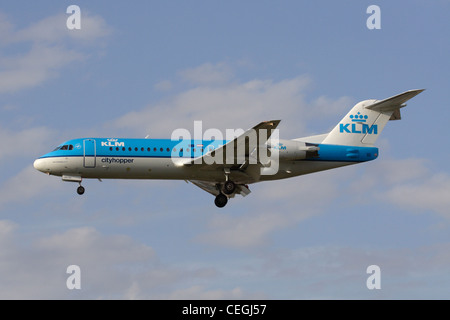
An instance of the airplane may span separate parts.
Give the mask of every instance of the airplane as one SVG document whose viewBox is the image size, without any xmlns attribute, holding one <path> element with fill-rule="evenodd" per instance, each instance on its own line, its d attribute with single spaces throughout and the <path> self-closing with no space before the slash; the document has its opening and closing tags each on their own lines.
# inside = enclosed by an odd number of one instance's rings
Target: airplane
<svg viewBox="0 0 450 320">
<path fill-rule="evenodd" d="M 230 199 L 239 194 L 245 197 L 250 193 L 249 185 L 258 182 L 289 178 L 320 171 L 371 161 L 378 157 L 379 151 L 374 144 L 388 121 L 401 119 L 400 109 L 405 106 L 406 102 L 426 89 L 416 89 L 407 91 L 383 100 L 370 99 L 357 103 L 329 133 L 288 140 L 271 138 L 281 120 L 264 121 L 233 139 L 146 139 L 96 138 L 83 138 L 66 141 L 47 154 L 43 155 L 34 161 L 34 168 L 49 175 L 59 176 L 65 181 L 78 183 L 77 194 L 84 195 L 85 189 L 81 184 L 84 179 L 161 179 L 185 180 L 212 194 L 215 198 L 215 205 L 220 208 L 224 207 Z"/>
</svg>

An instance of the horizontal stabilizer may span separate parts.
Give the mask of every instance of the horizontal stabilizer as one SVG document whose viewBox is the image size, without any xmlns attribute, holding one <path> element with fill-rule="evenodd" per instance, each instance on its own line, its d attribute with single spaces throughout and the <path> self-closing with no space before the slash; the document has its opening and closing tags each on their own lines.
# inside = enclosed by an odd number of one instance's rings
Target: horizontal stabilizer
<svg viewBox="0 0 450 320">
<path fill-rule="evenodd" d="M 400 108 L 406 106 L 405 102 L 409 100 L 425 90 L 426 89 L 418 89 L 416 90 L 410 90 L 392 97 L 376 102 L 366 107 L 368 109 L 381 112 L 388 111 L 392 111 Z"/>
</svg>

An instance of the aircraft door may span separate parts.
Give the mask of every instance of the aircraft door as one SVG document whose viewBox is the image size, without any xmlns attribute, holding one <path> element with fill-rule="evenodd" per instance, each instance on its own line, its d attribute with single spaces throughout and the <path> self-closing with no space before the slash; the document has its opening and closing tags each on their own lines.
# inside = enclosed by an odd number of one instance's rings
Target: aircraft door
<svg viewBox="0 0 450 320">
<path fill-rule="evenodd" d="M 85 168 L 95 168 L 96 164 L 96 145 L 95 140 L 91 139 L 87 139 L 83 141 L 84 151 L 84 159 L 83 164 Z"/>
</svg>

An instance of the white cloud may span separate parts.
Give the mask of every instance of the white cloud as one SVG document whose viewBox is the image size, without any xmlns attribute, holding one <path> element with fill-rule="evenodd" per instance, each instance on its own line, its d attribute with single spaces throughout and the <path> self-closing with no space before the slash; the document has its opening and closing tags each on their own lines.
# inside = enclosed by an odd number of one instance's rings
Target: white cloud
<svg viewBox="0 0 450 320">
<path fill-rule="evenodd" d="M 2 244 L 6 243 L 6 241 L 12 237 L 14 231 L 16 230 L 17 226 L 16 224 L 10 221 L 6 220 L 0 220 L 0 239 Z"/>
<path fill-rule="evenodd" d="M 150 245 L 134 241 L 130 236 L 115 234 L 105 234 L 92 227 L 73 228 L 48 235 L 35 234 L 25 242 L 19 225 L 9 220 L 0 220 L 0 298 L 5 299 L 57 299 L 72 298 L 95 299 L 245 299 L 326 298 L 373 298 L 373 292 L 365 287 L 367 277 L 366 268 L 373 264 L 380 266 L 382 286 L 378 296 L 390 299 L 407 298 L 445 298 L 450 279 L 445 272 L 449 267 L 449 243 L 413 248 L 358 248 L 335 245 L 321 246 L 312 246 L 278 249 L 265 247 L 256 254 L 247 253 L 245 260 L 235 256 L 223 257 L 223 265 L 220 259 L 192 258 L 194 267 L 178 262 L 168 265 L 162 263 Z M 66 281 L 69 276 L 66 272 L 67 266 L 77 264 L 81 270 L 81 290 L 67 290 Z M 435 281 L 440 285 L 430 293 L 426 289 Z"/>
<path fill-rule="evenodd" d="M 0 154 L 0 161 L 7 157 L 29 156 L 36 157 L 40 155 L 39 153 L 49 147 L 46 143 L 54 133 L 53 131 L 45 127 L 34 127 L 22 130 L 23 131 L 11 131 L 5 128 L 0 127 L 0 134 L 1 138 L 0 143 L 0 147 L 2 151 Z"/>
<path fill-rule="evenodd" d="M 249 299 L 249 295 L 244 295 L 243 290 L 239 287 L 229 290 L 218 289 L 214 290 L 209 290 L 202 286 L 197 285 L 188 288 L 176 290 L 170 294 L 167 298 L 173 300 L 221 300 L 226 299 L 230 300 L 243 299 Z"/>
<path fill-rule="evenodd" d="M 298 246 L 294 249 L 274 250 L 263 255 L 259 261 L 255 262 L 254 276 L 264 274 L 264 281 L 269 282 L 269 288 L 284 288 L 270 292 L 270 298 L 291 299 L 401 299 L 442 298 L 446 296 L 450 279 L 446 273 L 449 266 L 448 253 L 449 244 L 444 244 L 440 246 L 428 246 L 412 248 L 374 248 L 354 246 L 330 245 Z M 366 281 L 370 275 L 366 271 L 369 265 L 378 265 L 381 270 L 381 290 L 369 290 L 366 286 Z M 430 286 L 435 289 L 428 293 Z M 435 280 L 439 285 L 434 287 Z"/>
<path fill-rule="evenodd" d="M 167 91 L 171 90 L 173 86 L 171 81 L 167 80 L 166 80 L 159 82 L 154 86 L 155 90 L 160 91 Z"/>
<path fill-rule="evenodd" d="M 0 72 L 0 92 L 15 92 L 22 89 L 36 86 L 50 78 L 56 77 L 60 68 L 72 62 L 81 60 L 84 56 L 80 53 L 60 46 L 49 46 L 35 45 L 28 53 L 21 57 L 17 56 L 10 58 L 3 58 L 0 63 L 4 71 Z"/>
<path fill-rule="evenodd" d="M 49 17 L 35 23 L 26 28 L 16 31 L 14 27 L 7 19 L 5 15 L 0 14 L 0 34 L 3 40 L 2 45 L 11 48 L 25 45 L 31 47 L 28 51 L 13 55 L 0 55 L 0 93 L 11 92 L 16 92 L 22 89 L 33 87 L 38 85 L 51 78 L 58 76 L 61 69 L 73 62 L 82 60 L 87 57 L 80 48 L 71 49 L 70 41 L 91 45 L 98 45 L 97 41 L 109 34 L 109 28 L 101 17 L 85 14 L 81 17 L 84 25 L 81 30 L 68 30 L 66 26 L 66 17 L 62 14 Z"/>
<path fill-rule="evenodd" d="M 69 230 L 63 233 L 53 235 L 39 240 L 36 244 L 37 248 L 61 256 L 70 256 L 74 263 L 80 265 L 91 265 L 93 260 L 102 261 L 112 265 L 126 261 L 143 262 L 153 259 L 155 254 L 153 249 L 148 246 L 134 243 L 132 239 L 123 235 L 105 236 L 92 227 L 82 227 Z"/>
<path fill-rule="evenodd" d="M 17 203 L 26 201 L 26 200 L 34 198 L 43 193 L 50 194 L 48 193 L 57 190 L 60 185 L 61 181 L 53 177 L 48 177 L 36 170 L 30 165 L 11 178 L 3 182 L 0 186 L 0 207 L 10 203 Z"/>
<path fill-rule="evenodd" d="M 335 118 L 336 113 L 344 115 L 351 106 L 352 99 L 345 97 L 333 99 L 322 96 L 308 104 L 304 98 L 305 94 L 309 87 L 311 80 L 307 75 L 301 75 L 293 78 L 276 81 L 268 79 L 255 79 L 243 82 L 234 78 L 232 65 L 223 62 L 215 64 L 207 63 L 200 66 L 179 72 L 183 79 L 188 80 L 194 87 L 180 91 L 169 98 L 157 103 L 153 103 L 140 110 L 131 111 L 108 125 L 118 129 L 123 129 L 127 135 L 145 136 L 149 134 L 151 138 L 169 137 L 176 128 L 184 128 L 193 133 L 193 121 L 203 121 L 203 131 L 209 128 L 216 128 L 222 130 L 225 137 L 225 129 L 247 129 L 262 121 L 282 119 L 279 129 L 281 138 L 296 138 L 316 133 L 325 133 L 335 125 L 334 120 L 326 127 L 316 128 L 318 115 L 322 122 L 328 118 Z M 173 89 L 172 82 L 164 81 L 156 84 L 155 89 L 159 91 Z"/>
<path fill-rule="evenodd" d="M 325 96 L 321 96 L 311 102 L 311 106 L 308 110 L 308 114 L 303 115 L 319 126 L 320 125 L 319 131 L 318 131 L 313 134 L 319 134 L 326 133 L 332 130 L 336 125 L 342 118 L 353 106 L 355 104 L 353 99 L 349 97 L 344 96 L 336 99 L 332 99 Z"/>
<path fill-rule="evenodd" d="M 416 211 L 433 211 L 443 216 L 448 219 L 450 218 L 450 176 L 446 173 L 441 172 L 427 176 L 423 181 L 414 183 L 407 183 L 395 185 L 385 193 L 385 197 L 395 204 Z"/>
<path fill-rule="evenodd" d="M 52 43 L 57 42 L 70 34 L 66 26 L 66 18 L 64 14 L 59 14 L 57 15 L 51 16 L 34 23 L 27 27 L 20 30 L 15 31 L 10 37 L 10 42 L 17 43 L 24 42 L 28 42 L 43 43 L 41 42 Z"/>
<path fill-rule="evenodd" d="M 208 85 L 221 84 L 229 82 L 233 77 L 233 71 L 231 67 L 227 64 L 222 62 L 214 65 L 210 63 L 206 63 L 202 65 L 195 68 L 191 68 L 181 71 L 180 74 L 184 80 L 196 85 Z"/>
<path fill-rule="evenodd" d="M 0 298 L 5 299 L 37 299 L 81 297 L 90 298 L 122 298 L 134 280 L 132 274 L 139 274 L 141 268 L 160 268 L 155 265 L 155 254 L 152 248 L 146 245 L 135 243 L 131 238 L 121 235 L 104 235 L 91 227 L 82 227 L 45 237 L 35 239 L 34 244 L 28 245 L 22 242 L 19 246 L 12 241 L 0 243 L 2 262 L 0 266 Z M 69 276 L 66 272 L 67 267 L 73 264 L 78 265 L 81 270 L 81 288 L 80 292 L 68 290 L 66 286 L 66 281 Z M 0 221 L 0 237 L 19 238 L 20 232 L 9 221 Z"/>
<path fill-rule="evenodd" d="M 0 127 L 0 135 L 2 138 L 0 141 L 0 147 L 3 151 L 0 155 L 0 162 L 7 166 L 11 166 L 13 162 L 22 159 L 28 162 L 28 166 L 16 172 L 11 170 L 3 173 L 7 180 L 3 180 L 0 184 L 0 208 L 6 204 L 23 202 L 36 197 L 41 194 L 50 192 L 56 190 L 61 182 L 60 179 L 53 177 L 48 177 L 33 168 L 33 164 L 34 160 L 44 153 L 49 152 L 47 142 L 52 139 L 54 131 L 44 127 L 35 127 L 24 129 L 20 131 L 12 131 L 8 129 Z"/>
<path fill-rule="evenodd" d="M 360 179 L 364 181 L 365 188 L 362 190 L 358 184 L 353 184 L 352 189 L 356 193 L 361 192 L 373 194 L 377 201 L 385 201 L 416 212 L 434 212 L 439 214 L 446 218 L 450 218 L 450 213 L 448 209 L 450 206 L 450 176 L 447 172 L 441 171 L 434 172 L 429 168 L 430 160 L 419 158 L 409 158 L 396 160 L 388 159 L 376 162 L 374 165 L 369 167 L 366 172 Z"/>
<path fill-rule="evenodd" d="M 125 235 L 112 235 L 104 234 L 92 227 L 79 227 L 48 235 L 34 235 L 29 242 L 18 241 L 22 238 L 20 227 L 11 221 L 0 220 L 0 273 L 0 299 L 56 299 L 73 298 L 96 299 L 238 299 L 248 297 L 238 285 L 229 290 L 220 287 L 220 281 L 216 282 L 215 271 L 198 263 L 196 267 L 176 266 L 168 266 L 160 261 L 153 248 L 146 244 L 140 243 Z M 81 271 L 81 290 L 68 290 L 65 282 L 69 276 L 66 272 L 68 265 L 78 265 Z M 210 285 L 203 285 L 205 279 L 209 281 Z"/>
<path fill-rule="evenodd" d="M 389 159 L 382 159 L 382 161 L 377 161 L 375 165 L 372 168 L 373 174 L 377 177 L 373 177 L 374 178 L 382 179 L 386 184 L 393 185 L 403 183 L 413 180 L 421 180 L 430 174 L 430 170 L 427 166 L 429 161 L 425 159 L 419 158 L 408 158 L 406 159 L 401 159 L 397 160 Z"/>
<path fill-rule="evenodd" d="M 275 231 L 288 226 L 292 223 L 296 222 L 294 218 L 284 215 L 279 212 L 264 212 L 258 213 L 252 212 L 240 217 L 234 217 L 225 215 L 216 217 L 211 220 L 208 225 L 209 233 L 200 236 L 196 239 L 204 243 L 232 247 L 244 248 L 258 245 L 262 245 L 266 242 L 267 236 Z"/>
<path fill-rule="evenodd" d="M 8 18 L 5 13 L 0 12 L 0 38 L 3 40 L 0 42 L 0 46 L 11 41 L 11 35 L 13 34 L 13 30 L 14 28 L 12 24 L 8 19 Z"/>
<path fill-rule="evenodd" d="M 81 42 L 87 43 L 101 39 L 107 36 L 111 33 L 111 27 L 107 25 L 104 19 L 98 15 L 93 15 L 86 11 L 82 10 L 81 15 L 81 29 L 71 30 L 68 29 L 66 23 L 70 15 L 62 13 L 50 16 L 30 25 L 26 28 L 16 31 L 9 37 L 11 42 L 22 42 L 45 43 L 54 43 L 69 40 L 75 40 Z M 11 25 L 5 22 L 5 26 L 3 29 L 11 33 Z"/>
<path fill-rule="evenodd" d="M 281 132 L 294 132 L 297 137 L 304 131 L 305 119 L 299 115 L 307 106 L 303 101 L 303 91 L 309 80 L 304 76 L 276 82 L 268 80 L 255 80 L 243 83 L 232 83 L 219 86 L 199 86 L 177 94 L 173 98 L 155 105 L 150 105 L 143 110 L 130 112 L 110 124 L 116 128 L 120 128 L 143 137 L 149 133 L 151 138 L 170 137 L 173 130 L 180 128 L 185 128 L 192 131 L 194 120 L 203 120 L 203 130 L 210 128 L 217 128 L 223 131 L 225 136 L 225 129 L 248 129 L 261 121 L 277 119 L 282 119 Z"/>
<path fill-rule="evenodd" d="M 302 221 L 314 215 L 321 214 L 327 206 L 337 195 L 337 184 L 340 174 L 328 172 L 323 174 L 308 175 L 280 181 L 272 181 L 258 184 L 250 187 L 254 192 L 238 204 L 231 203 L 227 206 L 244 205 L 246 209 L 242 210 L 242 214 L 238 215 L 223 214 L 212 216 L 207 224 L 207 228 L 204 233 L 197 236 L 195 240 L 208 245 L 217 245 L 227 247 L 244 249 L 267 245 L 272 235 L 283 229 L 295 226 Z"/>
</svg>

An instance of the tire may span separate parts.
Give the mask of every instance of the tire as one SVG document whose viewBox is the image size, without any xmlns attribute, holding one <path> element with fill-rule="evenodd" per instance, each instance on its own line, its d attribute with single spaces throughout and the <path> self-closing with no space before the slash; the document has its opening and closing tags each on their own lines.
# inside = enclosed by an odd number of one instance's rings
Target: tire
<svg viewBox="0 0 450 320">
<path fill-rule="evenodd" d="M 82 186 L 79 186 L 77 189 L 77 193 L 80 195 L 84 194 L 85 190 L 86 189 Z"/>
<path fill-rule="evenodd" d="M 226 181 L 224 184 L 223 189 L 225 194 L 229 195 L 233 194 L 236 188 L 236 186 L 234 182 L 230 181 Z"/>
<path fill-rule="evenodd" d="M 227 196 L 224 195 L 224 194 L 220 194 L 216 196 L 215 201 L 214 201 L 216 206 L 220 208 L 224 207 L 227 204 L 228 200 Z"/>
</svg>

